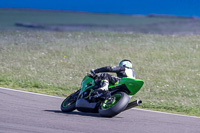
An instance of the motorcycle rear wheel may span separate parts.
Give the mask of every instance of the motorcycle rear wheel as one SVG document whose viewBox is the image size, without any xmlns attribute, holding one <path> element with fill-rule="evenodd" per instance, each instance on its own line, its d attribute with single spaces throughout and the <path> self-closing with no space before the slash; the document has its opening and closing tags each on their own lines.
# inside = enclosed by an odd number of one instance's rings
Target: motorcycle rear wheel
<svg viewBox="0 0 200 133">
<path fill-rule="evenodd" d="M 99 108 L 99 114 L 104 117 L 112 117 L 118 114 L 124 110 L 127 106 L 129 102 L 129 97 L 126 93 L 122 92 L 119 92 L 112 94 L 112 97 L 115 97 L 115 100 L 111 103 L 107 104 L 107 100 L 104 101 Z"/>
</svg>

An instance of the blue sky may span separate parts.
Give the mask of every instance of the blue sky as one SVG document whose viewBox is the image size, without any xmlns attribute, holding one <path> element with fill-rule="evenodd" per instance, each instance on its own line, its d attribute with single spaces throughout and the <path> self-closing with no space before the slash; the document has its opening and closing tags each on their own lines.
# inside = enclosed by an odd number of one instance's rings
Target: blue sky
<svg viewBox="0 0 200 133">
<path fill-rule="evenodd" d="M 183 16 L 199 16 L 200 18 L 200 0 L 0 0 L 0 8 L 25 8 L 42 9 L 61 10 L 82 11 L 90 12 L 107 13 L 131 14 L 165 14 Z"/>
</svg>

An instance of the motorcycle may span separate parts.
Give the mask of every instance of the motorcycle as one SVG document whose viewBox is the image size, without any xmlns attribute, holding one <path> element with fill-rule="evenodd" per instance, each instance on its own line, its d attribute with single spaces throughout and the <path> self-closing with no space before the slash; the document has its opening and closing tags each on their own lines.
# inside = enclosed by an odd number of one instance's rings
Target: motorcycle
<svg viewBox="0 0 200 133">
<path fill-rule="evenodd" d="M 139 79 L 126 78 L 122 78 L 114 85 L 109 85 L 108 89 L 111 96 L 114 100 L 110 102 L 102 96 L 96 98 L 94 94 L 93 93 L 96 88 L 97 88 L 95 82 L 95 75 L 86 75 L 82 81 L 82 85 L 80 89 L 70 95 L 62 102 L 61 107 L 62 112 L 71 112 L 76 109 L 79 111 L 83 112 L 87 112 L 98 113 L 103 117 L 113 117 L 120 113 L 121 112 L 126 110 L 137 106 L 141 104 L 142 102 L 141 100 L 137 100 L 129 103 L 129 96 L 133 96 L 134 95 L 140 90 L 144 83 L 145 82 Z"/>
</svg>

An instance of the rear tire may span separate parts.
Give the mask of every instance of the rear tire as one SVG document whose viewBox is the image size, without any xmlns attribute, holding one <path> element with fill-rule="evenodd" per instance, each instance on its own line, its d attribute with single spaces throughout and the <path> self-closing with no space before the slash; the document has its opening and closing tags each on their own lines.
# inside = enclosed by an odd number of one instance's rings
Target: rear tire
<svg viewBox="0 0 200 133">
<path fill-rule="evenodd" d="M 127 106 L 129 102 L 129 97 L 126 93 L 122 92 L 119 92 L 112 94 L 112 98 L 114 95 L 115 99 L 113 102 L 113 103 L 106 105 L 106 99 L 99 108 L 99 114 L 104 117 L 112 117 L 118 114 L 124 110 Z"/>
<path fill-rule="evenodd" d="M 61 107 L 62 112 L 71 112 L 76 109 L 75 103 L 76 105 L 77 95 L 79 93 L 76 92 L 74 93 L 69 96 L 62 102 Z"/>
</svg>

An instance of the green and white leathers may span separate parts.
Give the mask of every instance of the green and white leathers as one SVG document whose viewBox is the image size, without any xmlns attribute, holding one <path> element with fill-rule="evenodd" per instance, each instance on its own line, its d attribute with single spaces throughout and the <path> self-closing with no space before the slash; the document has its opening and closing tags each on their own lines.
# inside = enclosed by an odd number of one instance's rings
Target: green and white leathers
<svg viewBox="0 0 200 133">
<path fill-rule="evenodd" d="M 124 77 L 135 78 L 135 73 L 133 68 L 132 67 L 132 62 L 129 60 L 125 59 L 121 61 L 118 66 L 113 67 L 109 66 L 107 66 L 95 69 L 96 70 L 91 70 L 92 73 L 98 73 L 107 72 L 116 73 L 117 75 L 117 77 L 122 78 Z"/>
<path fill-rule="evenodd" d="M 142 87 L 144 83 L 143 81 L 139 79 L 127 78 L 121 78 L 117 84 L 113 85 L 109 85 L 109 91 L 111 95 L 114 100 L 110 102 L 102 96 L 98 97 L 98 98 L 94 97 L 93 92 L 96 88 L 95 81 L 95 75 L 86 75 L 82 81 L 82 85 L 80 89 L 76 92 L 72 94 L 63 101 L 61 105 L 61 110 L 64 112 L 70 112 L 76 109 L 79 111 L 86 112 L 93 112 L 98 113 L 102 116 L 107 117 L 112 117 L 127 109 L 137 106 L 142 102 L 139 100 L 129 103 L 129 96 L 135 95 L 141 88 Z"/>
</svg>

